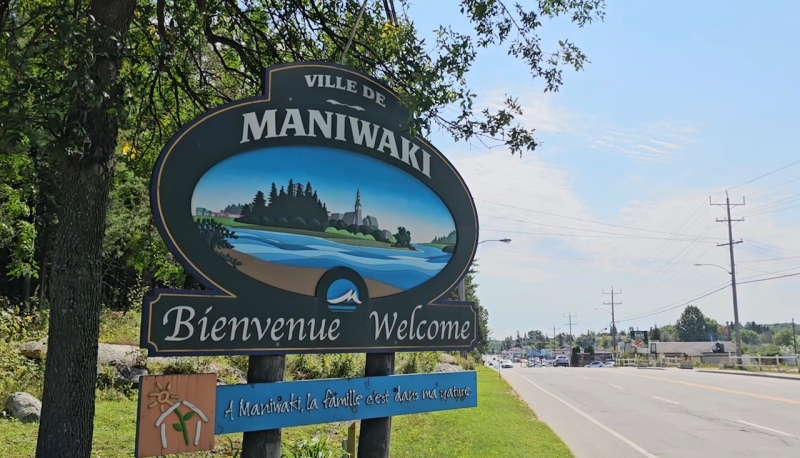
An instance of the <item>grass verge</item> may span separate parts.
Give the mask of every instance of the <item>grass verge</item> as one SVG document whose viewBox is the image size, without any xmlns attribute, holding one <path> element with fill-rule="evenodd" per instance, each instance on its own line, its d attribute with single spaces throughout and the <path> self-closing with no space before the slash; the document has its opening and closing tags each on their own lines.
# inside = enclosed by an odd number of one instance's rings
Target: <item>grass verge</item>
<svg viewBox="0 0 800 458">
<path fill-rule="evenodd" d="M 400 416 L 393 418 L 392 457 L 498 457 L 511 458 L 516 457 L 567 458 L 573 456 L 566 446 L 547 425 L 537 420 L 535 416 L 513 392 L 506 382 L 497 378 L 496 372 L 478 366 L 478 407 L 413 415 Z M 98 395 L 93 451 L 93 457 L 128 457 L 133 455 L 136 423 L 136 401 L 127 398 L 109 399 Z M 33 457 L 38 424 L 24 424 L 14 420 L 0 420 L 0 457 Z M 327 436 L 331 451 L 336 449 L 346 435 L 347 423 L 333 423 L 284 429 L 284 443 L 308 439 L 314 436 Z M 217 448 L 213 453 L 201 453 L 180 455 L 186 457 L 232 457 L 239 450 L 241 435 L 217 436 Z"/>
</svg>

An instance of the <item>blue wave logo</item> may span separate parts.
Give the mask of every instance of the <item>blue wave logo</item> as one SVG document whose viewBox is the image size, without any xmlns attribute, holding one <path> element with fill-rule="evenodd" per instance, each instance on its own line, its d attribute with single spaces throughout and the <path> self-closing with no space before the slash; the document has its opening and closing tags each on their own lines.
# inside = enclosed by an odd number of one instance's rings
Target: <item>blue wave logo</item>
<svg viewBox="0 0 800 458">
<path fill-rule="evenodd" d="M 336 312 L 351 312 L 355 311 L 358 305 L 362 304 L 358 293 L 358 289 L 354 283 L 346 279 L 337 279 L 330 285 L 326 294 L 329 310 Z"/>
</svg>

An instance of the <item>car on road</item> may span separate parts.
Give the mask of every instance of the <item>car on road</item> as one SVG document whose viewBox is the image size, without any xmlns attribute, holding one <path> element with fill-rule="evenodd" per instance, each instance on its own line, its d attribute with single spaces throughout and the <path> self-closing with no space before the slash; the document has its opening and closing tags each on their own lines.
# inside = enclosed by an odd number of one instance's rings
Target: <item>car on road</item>
<svg viewBox="0 0 800 458">
<path fill-rule="evenodd" d="M 564 355 L 557 355 L 553 363 L 553 366 L 557 367 L 562 366 L 566 367 L 570 367 L 570 362 L 568 357 Z"/>
<path fill-rule="evenodd" d="M 590 368 L 597 368 L 604 367 L 604 363 L 603 363 L 600 361 L 594 361 L 589 364 L 588 364 L 583 367 Z"/>
<path fill-rule="evenodd" d="M 502 360 L 500 364 L 501 364 L 501 368 L 513 368 L 513 364 L 511 360 L 505 359 L 507 360 Z"/>
</svg>

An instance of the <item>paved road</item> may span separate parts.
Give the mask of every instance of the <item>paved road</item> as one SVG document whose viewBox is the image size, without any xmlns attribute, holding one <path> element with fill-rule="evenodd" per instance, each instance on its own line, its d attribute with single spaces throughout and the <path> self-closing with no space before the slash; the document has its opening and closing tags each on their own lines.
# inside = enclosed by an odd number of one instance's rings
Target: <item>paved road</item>
<svg viewBox="0 0 800 458">
<path fill-rule="evenodd" d="M 630 368 L 526 368 L 502 369 L 501 374 L 534 410 L 542 421 L 547 423 L 562 437 L 578 458 L 610 458 L 673 457 L 677 458 L 756 457 L 800 457 L 800 381 L 706 373 L 675 369 L 649 370 Z"/>
</svg>

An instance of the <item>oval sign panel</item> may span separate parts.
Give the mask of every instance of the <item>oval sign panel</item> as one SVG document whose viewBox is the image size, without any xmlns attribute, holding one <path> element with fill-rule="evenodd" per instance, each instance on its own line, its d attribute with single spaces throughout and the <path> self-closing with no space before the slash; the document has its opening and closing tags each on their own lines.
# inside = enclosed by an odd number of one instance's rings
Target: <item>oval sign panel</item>
<svg viewBox="0 0 800 458">
<path fill-rule="evenodd" d="M 145 300 L 142 344 L 151 355 L 260 354 L 316 352 L 377 352 L 472 348 L 476 342 L 476 314 L 472 304 L 448 302 L 443 299 L 467 273 L 477 245 L 477 216 L 469 190 L 451 163 L 433 146 L 409 133 L 409 115 L 396 94 L 374 79 L 352 68 L 321 62 L 301 62 L 266 69 L 264 96 L 234 102 L 202 114 L 177 132 L 158 158 L 151 181 L 151 203 L 156 225 L 172 253 L 208 290 L 157 290 Z"/>
</svg>

